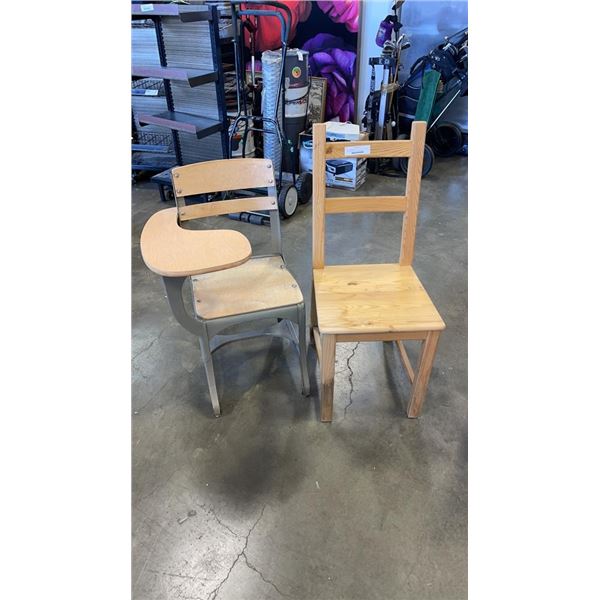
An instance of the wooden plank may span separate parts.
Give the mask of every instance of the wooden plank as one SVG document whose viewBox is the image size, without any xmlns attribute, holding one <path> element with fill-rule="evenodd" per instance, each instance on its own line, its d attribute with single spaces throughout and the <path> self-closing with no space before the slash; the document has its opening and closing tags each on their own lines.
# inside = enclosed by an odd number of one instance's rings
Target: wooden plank
<svg viewBox="0 0 600 600">
<path fill-rule="evenodd" d="M 272 161 L 268 159 L 250 158 L 241 158 L 210 161 L 181 166 L 172 169 L 172 175 L 174 194 L 179 197 L 213 192 L 237 190 L 251 188 L 266 188 L 274 185 L 274 175 Z"/>
<path fill-rule="evenodd" d="M 325 157 L 327 160 L 337 158 L 356 158 L 369 157 L 373 158 L 396 157 L 410 157 L 413 149 L 413 141 L 412 140 L 385 140 L 371 141 L 329 142 L 325 143 Z"/>
<path fill-rule="evenodd" d="M 423 345 L 418 370 L 413 386 L 411 397 L 407 412 L 408 418 L 415 418 L 420 415 L 424 401 L 431 372 L 440 335 L 440 331 L 430 331 Z"/>
<path fill-rule="evenodd" d="M 410 382 L 413 383 L 414 381 L 414 371 L 406 350 L 405 346 L 401 340 L 396 340 L 397 345 L 399 349 L 402 362 L 405 368 Z"/>
<path fill-rule="evenodd" d="M 325 164 L 325 153 L 326 123 L 313 123 L 313 179 L 312 220 L 313 236 L 312 247 L 313 269 L 322 269 L 325 263 L 325 197 L 326 193 Z"/>
<path fill-rule="evenodd" d="M 411 140 L 414 145 L 414 152 L 412 158 L 409 159 L 406 187 L 406 196 L 408 200 L 408 205 L 403 220 L 400 257 L 400 265 L 411 266 L 414 255 L 414 249 L 416 233 L 418 209 L 422 171 L 424 149 L 427 125 L 425 121 L 413 121 L 411 129 Z"/>
<path fill-rule="evenodd" d="M 180 227 L 177 220 L 177 207 L 159 211 L 151 216 L 144 227 L 140 241 L 142 257 L 149 269 L 163 276 L 172 277 L 183 277 L 226 269 L 242 264 L 250 258 L 252 251 L 249 241 L 241 233 L 231 230 L 187 230 Z"/>
<path fill-rule="evenodd" d="M 338 197 L 325 199 L 325 210 L 326 214 L 352 213 L 375 212 L 404 212 L 407 207 L 407 198 L 404 196 L 357 196 L 355 197 Z"/>
<path fill-rule="evenodd" d="M 198 218 L 221 215 L 245 211 L 272 210 L 277 209 L 277 202 L 275 198 L 266 196 L 262 197 L 238 198 L 229 200 L 210 202 L 185 206 L 179 209 L 179 219 L 183 222 Z"/>
</svg>

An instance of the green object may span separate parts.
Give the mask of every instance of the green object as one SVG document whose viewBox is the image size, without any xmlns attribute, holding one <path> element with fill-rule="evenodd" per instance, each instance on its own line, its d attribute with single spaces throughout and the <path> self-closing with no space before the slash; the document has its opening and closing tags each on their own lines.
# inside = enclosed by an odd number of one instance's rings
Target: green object
<svg viewBox="0 0 600 600">
<path fill-rule="evenodd" d="M 440 79 L 440 73 L 435 70 L 427 70 L 422 77 L 422 86 L 415 116 L 415 121 L 424 121 L 429 122 L 436 96 L 438 84 Z"/>
</svg>

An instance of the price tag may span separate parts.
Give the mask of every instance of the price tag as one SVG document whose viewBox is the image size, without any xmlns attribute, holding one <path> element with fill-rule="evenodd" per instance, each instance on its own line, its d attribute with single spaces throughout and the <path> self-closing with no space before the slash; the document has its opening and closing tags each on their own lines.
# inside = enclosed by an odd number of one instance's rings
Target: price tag
<svg viewBox="0 0 600 600">
<path fill-rule="evenodd" d="M 350 156 L 370 154 L 371 152 L 371 145 L 360 145 L 362 146 L 345 147 L 345 156 Z"/>
<path fill-rule="evenodd" d="M 143 12 L 150 12 L 154 10 L 154 5 L 152 4 L 141 4 L 140 7 L 140 11 Z"/>
</svg>

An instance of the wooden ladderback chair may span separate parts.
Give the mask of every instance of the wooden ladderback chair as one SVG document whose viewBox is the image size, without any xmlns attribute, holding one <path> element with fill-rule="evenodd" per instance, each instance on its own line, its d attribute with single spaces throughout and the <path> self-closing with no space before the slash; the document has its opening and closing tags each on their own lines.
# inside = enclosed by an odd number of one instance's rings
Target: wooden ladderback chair
<svg viewBox="0 0 600 600">
<path fill-rule="evenodd" d="M 313 274 L 311 326 L 320 366 L 321 421 L 332 421 L 336 342 L 395 341 L 413 388 L 407 411 L 409 417 L 419 417 L 424 399 L 440 333 L 446 326 L 412 268 L 414 250 L 426 129 L 426 122 L 413 122 L 410 139 L 391 141 L 326 142 L 326 124 L 313 124 L 313 241 L 312 256 Z M 330 214 L 386 212 L 404 213 L 398 263 L 345 265 L 327 264 L 325 255 L 326 215 Z M 409 159 L 405 194 L 400 196 L 357 196 L 326 198 L 325 163 L 332 158 L 370 158 L 400 157 Z M 415 374 L 403 344 L 403 340 L 420 340 L 422 345 L 418 367 Z"/>
<path fill-rule="evenodd" d="M 299 286 L 287 268 L 282 251 L 280 224 L 272 160 L 247 158 L 204 162 L 172 168 L 172 178 L 177 207 L 160 211 L 151 217 L 145 226 L 141 238 L 142 255 L 148 267 L 163 277 L 170 306 L 179 323 L 199 338 L 214 414 L 218 417 L 221 413 L 211 354 L 226 343 L 264 335 L 283 337 L 291 340 L 299 349 L 303 395 L 310 394 L 306 357 L 306 326 L 304 300 Z M 249 242 L 240 232 L 228 230 L 190 230 L 182 227 L 186 222 L 207 217 L 247 211 L 269 211 L 272 253 L 253 257 Z M 196 204 L 186 204 L 186 197 L 217 192 L 228 192 L 250 188 L 266 188 L 265 196 L 237 198 Z M 225 335 L 223 331 L 232 326 L 260 319 L 278 320 L 269 329 Z M 183 287 L 188 276 L 192 281 L 194 317 L 188 313 L 183 298 Z M 293 321 L 298 324 L 298 333 L 294 330 Z"/>
</svg>

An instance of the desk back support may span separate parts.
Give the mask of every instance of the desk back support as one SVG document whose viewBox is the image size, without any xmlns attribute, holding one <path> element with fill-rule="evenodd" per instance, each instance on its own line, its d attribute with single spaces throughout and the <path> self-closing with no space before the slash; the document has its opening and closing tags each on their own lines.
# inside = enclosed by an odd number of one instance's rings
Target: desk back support
<svg viewBox="0 0 600 600">
<path fill-rule="evenodd" d="M 271 244 L 273 253 L 282 255 L 282 248 L 279 215 L 277 204 L 277 193 L 272 161 L 268 159 L 243 158 L 211 161 L 191 164 L 173 168 L 171 174 L 179 220 L 183 222 L 195 219 L 241 212 L 268 211 L 270 216 Z M 267 195 L 237 198 L 189 205 L 184 204 L 186 196 L 255 188 L 267 188 Z"/>
</svg>

